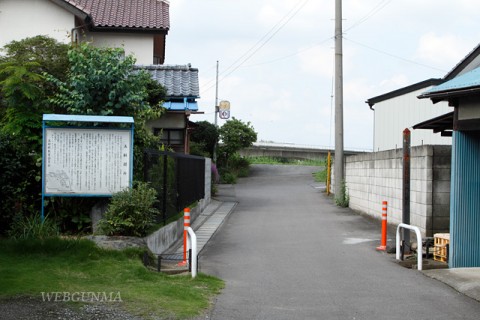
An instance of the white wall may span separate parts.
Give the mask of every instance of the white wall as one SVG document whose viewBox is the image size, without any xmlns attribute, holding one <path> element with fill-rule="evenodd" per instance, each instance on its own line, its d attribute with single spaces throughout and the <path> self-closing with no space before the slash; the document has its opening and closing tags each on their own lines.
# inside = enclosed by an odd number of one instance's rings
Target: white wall
<svg viewBox="0 0 480 320">
<path fill-rule="evenodd" d="M 448 106 L 446 102 L 441 102 L 434 105 L 430 99 L 419 99 L 416 97 L 430 88 L 424 88 L 419 90 L 374 104 L 375 111 L 374 132 L 374 151 L 381 151 L 402 148 L 403 142 L 403 132 L 405 128 L 409 128 L 411 132 L 411 146 L 432 145 L 451 145 L 451 137 L 442 137 L 439 133 L 435 134 L 430 130 L 413 130 L 412 126 L 419 123 L 444 114 L 454 110 Z"/>
<path fill-rule="evenodd" d="M 157 119 L 147 121 L 146 125 L 149 129 L 153 130 L 155 128 L 178 129 L 184 129 L 186 126 L 186 118 L 184 113 L 177 113 L 167 112 Z"/>
<path fill-rule="evenodd" d="M 48 0 L 0 0 L 0 48 L 9 42 L 39 35 L 46 35 L 55 39 L 60 42 L 67 43 L 71 42 L 70 35 L 75 25 L 75 20 L 74 15 Z M 136 64 L 142 64 L 149 65 L 153 63 L 153 54 L 154 36 L 150 34 L 103 32 L 87 33 L 87 40 L 92 41 L 95 46 L 104 47 L 123 47 L 127 55 L 133 54 L 137 60 Z"/>
<path fill-rule="evenodd" d="M 123 47 L 126 55 L 133 55 L 137 59 L 136 64 L 145 65 L 153 64 L 153 53 L 154 51 L 153 46 L 154 44 L 153 35 L 149 34 L 123 33 L 99 33 L 90 33 L 86 36 L 89 41 L 93 41 L 93 44 L 98 47 Z"/>
<path fill-rule="evenodd" d="M 39 35 L 47 35 L 57 40 L 57 41 L 66 43 L 70 42 L 69 34 L 74 26 L 74 16 L 70 13 L 49 1 L 50 0 L 0 0 L 0 47 L 14 40 L 18 40 Z"/>
</svg>

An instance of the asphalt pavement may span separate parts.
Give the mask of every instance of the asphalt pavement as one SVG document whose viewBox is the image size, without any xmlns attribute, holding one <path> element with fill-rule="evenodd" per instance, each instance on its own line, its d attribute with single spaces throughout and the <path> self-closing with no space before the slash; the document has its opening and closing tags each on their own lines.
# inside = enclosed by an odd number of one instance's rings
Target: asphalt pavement
<svg viewBox="0 0 480 320">
<path fill-rule="evenodd" d="M 376 251 L 380 239 L 379 228 L 380 222 L 366 218 L 347 208 L 339 208 L 324 194 L 322 185 L 313 182 L 312 173 L 319 169 L 314 167 L 303 167 L 256 165 L 248 178 L 240 179 L 237 185 L 220 186 L 218 195 L 215 199 L 220 203 L 239 203 L 232 207 L 208 238 L 200 256 L 200 272 L 218 276 L 226 281 L 226 287 L 216 299 L 212 309 L 201 319 L 430 319 L 478 319 L 480 311 L 480 269 L 450 269 L 419 271 L 405 268 L 394 262 L 394 255 Z M 217 214 L 214 210 L 206 221 Z"/>
</svg>

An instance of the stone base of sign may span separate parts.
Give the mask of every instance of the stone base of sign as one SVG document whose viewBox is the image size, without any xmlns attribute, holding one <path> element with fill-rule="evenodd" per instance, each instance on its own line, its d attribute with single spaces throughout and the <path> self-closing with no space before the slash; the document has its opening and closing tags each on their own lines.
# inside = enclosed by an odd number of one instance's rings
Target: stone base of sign
<svg viewBox="0 0 480 320">
<path fill-rule="evenodd" d="M 145 239 L 137 237 L 115 236 L 86 236 L 85 238 L 94 242 L 101 248 L 117 250 L 121 250 L 129 248 L 143 248 L 147 249 L 147 245 Z"/>
<path fill-rule="evenodd" d="M 91 220 L 92 224 L 92 228 L 93 234 L 97 233 L 98 229 L 98 223 L 102 218 L 108 207 L 109 201 L 109 199 L 99 199 L 99 200 L 91 210 L 90 215 Z"/>
</svg>

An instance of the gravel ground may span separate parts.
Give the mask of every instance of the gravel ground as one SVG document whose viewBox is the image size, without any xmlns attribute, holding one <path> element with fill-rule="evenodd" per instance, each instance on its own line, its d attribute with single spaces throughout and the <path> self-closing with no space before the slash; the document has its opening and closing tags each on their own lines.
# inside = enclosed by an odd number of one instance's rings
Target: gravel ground
<svg viewBox="0 0 480 320">
<path fill-rule="evenodd" d="M 41 298 L 27 297 L 15 297 L 17 298 L 0 299 L 0 318 L 3 320 L 48 320 L 52 319 L 61 320 L 98 320 L 102 319 L 111 320 L 115 319 L 124 320 L 142 320 L 142 318 L 134 316 L 126 312 L 116 303 L 88 303 L 82 306 L 74 305 L 64 302 L 45 301 Z"/>
</svg>

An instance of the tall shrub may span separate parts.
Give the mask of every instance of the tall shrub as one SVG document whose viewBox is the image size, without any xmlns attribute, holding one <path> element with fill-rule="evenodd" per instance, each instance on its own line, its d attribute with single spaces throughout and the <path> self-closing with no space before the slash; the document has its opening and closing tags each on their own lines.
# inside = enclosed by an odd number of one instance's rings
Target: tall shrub
<svg viewBox="0 0 480 320">
<path fill-rule="evenodd" d="M 155 217 L 160 213 L 155 207 L 157 192 L 146 183 L 139 182 L 134 188 L 125 190 L 114 194 L 103 219 L 99 221 L 99 228 L 104 234 L 109 235 L 136 236 L 144 236 L 148 230 L 154 223 Z"/>
</svg>

